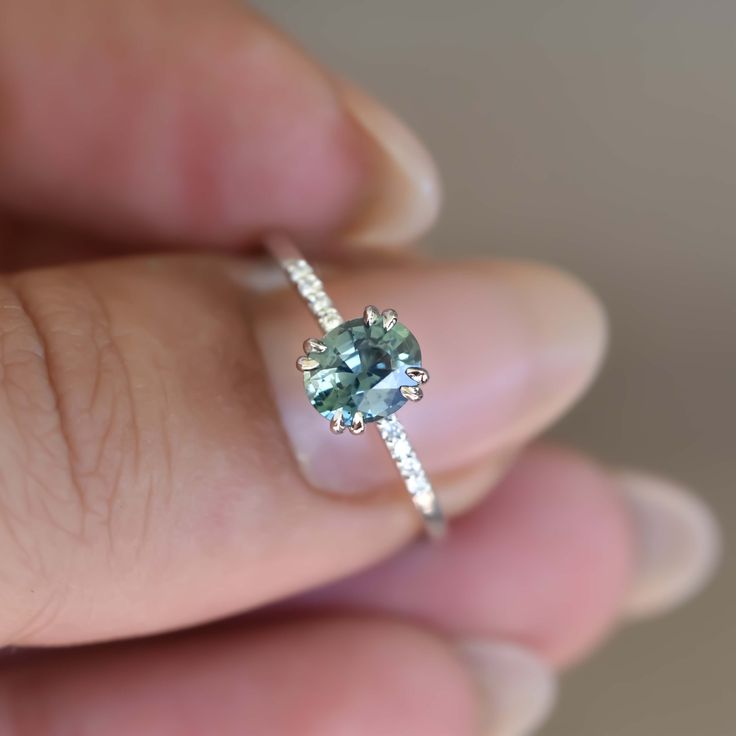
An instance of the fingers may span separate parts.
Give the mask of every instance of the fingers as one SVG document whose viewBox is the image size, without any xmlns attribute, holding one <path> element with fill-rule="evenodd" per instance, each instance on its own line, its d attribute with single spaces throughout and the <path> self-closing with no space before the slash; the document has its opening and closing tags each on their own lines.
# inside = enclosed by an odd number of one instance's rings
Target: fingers
<svg viewBox="0 0 736 736">
<path fill-rule="evenodd" d="M 182 626 L 243 610 L 348 574 L 388 554 L 415 533 L 418 521 L 391 464 L 373 435 L 333 437 L 304 396 L 297 400 L 301 379 L 292 362 L 314 327 L 302 303 L 265 267 L 223 258 L 141 258 L 27 273 L 5 282 L 0 313 L 3 352 L 0 541 L 2 639 L 18 643 L 58 643 L 124 636 Z M 576 282 L 554 271 L 529 264 L 414 265 L 393 263 L 357 273 L 335 271 L 326 279 L 351 314 L 364 306 L 355 294 L 369 294 L 382 304 L 397 306 L 420 339 L 432 377 L 425 402 L 402 412 L 448 511 L 456 512 L 477 501 L 504 463 L 510 447 L 538 431 L 581 393 L 596 369 L 605 340 L 599 306 Z M 441 288 L 448 308 L 441 313 L 429 310 L 427 296 Z M 269 279 L 275 290 L 262 293 Z"/>
<path fill-rule="evenodd" d="M 10 734 L 28 731 L 43 736 L 45 724 L 62 721 L 81 732 L 103 714 L 120 733 L 142 732 L 133 725 L 156 723 L 158 735 L 176 731 L 177 725 L 210 722 L 226 735 L 235 723 L 248 732 L 269 733 L 301 733 L 330 733 L 328 724 L 337 724 L 347 733 L 390 733 L 395 725 L 403 733 L 481 733 L 485 736 L 518 736 L 532 732 L 549 712 L 556 690 L 554 677 L 539 655 L 567 662 L 575 639 L 576 657 L 591 646 L 590 631 L 608 626 L 623 600 L 640 599 L 644 585 L 656 581 L 654 559 L 663 560 L 663 545 L 654 558 L 646 559 L 652 542 L 647 520 L 632 526 L 631 511 L 617 479 L 576 454 L 560 450 L 531 450 L 478 512 L 458 523 L 446 545 L 417 547 L 383 566 L 311 598 L 311 605 L 352 608 L 354 613 L 381 612 L 381 619 L 296 618 L 266 627 L 240 623 L 156 642 L 93 649 L 62 659 L 48 655 L 21 663 L 8 659 L 0 675 L 0 724 Z M 659 501 L 648 500 L 648 513 L 655 518 L 658 538 L 673 539 L 669 526 L 687 536 L 703 522 L 705 512 L 699 507 L 694 522 L 680 507 L 673 522 L 660 499 L 687 498 L 661 480 L 656 483 Z M 442 640 L 386 617 L 387 612 L 440 629 L 446 636 Z M 671 594 L 665 608 L 682 599 L 682 591 Z M 580 627 L 589 634 L 587 645 L 581 649 Z M 644 476 L 637 475 L 639 489 L 645 486 Z M 703 556 L 694 546 L 691 557 Z M 660 571 L 671 581 L 665 564 Z"/>
<path fill-rule="evenodd" d="M 473 513 L 455 522 L 451 536 L 441 545 L 416 544 L 375 568 L 297 600 L 292 605 L 397 615 L 423 622 L 454 636 L 519 643 L 555 665 L 567 665 L 590 653 L 623 615 L 661 614 L 699 591 L 713 574 L 720 538 L 712 515 L 697 498 L 667 482 L 632 473 L 613 474 L 579 454 L 558 448 L 539 447 L 525 452 L 507 475 Z"/>
<path fill-rule="evenodd" d="M 625 613 L 634 618 L 660 615 L 680 605 L 697 594 L 711 578 L 720 558 L 721 542 L 718 524 L 712 512 L 701 499 L 680 486 L 662 478 L 639 472 L 628 471 L 617 474 L 616 479 L 632 515 L 637 538 L 636 573 L 625 602 Z"/>
<path fill-rule="evenodd" d="M 630 518 L 611 477 L 583 456 L 559 449 L 537 448 L 522 455 L 511 471 L 473 513 L 455 522 L 452 535 L 441 545 L 417 544 L 381 565 L 307 597 L 309 605 L 339 605 L 360 610 L 376 610 L 416 618 L 453 634 L 507 640 L 522 644 L 558 665 L 586 654 L 616 620 L 632 576 L 634 542 Z"/>
<path fill-rule="evenodd" d="M 421 734 L 425 736 L 523 736 L 531 733 L 548 712 L 555 695 L 553 679 L 545 666 L 531 655 L 507 643 L 451 642 L 419 628 L 391 620 L 327 617 L 244 630 L 229 628 L 131 644 L 93 648 L 74 652 L 33 654 L 20 661 L 7 659 L 0 671 L 0 730 L 7 736 L 56 734 L 60 723 L 71 733 L 105 732 L 105 736 L 126 736 L 133 733 L 163 735 L 183 733 L 254 734 L 261 736 L 352 734 L 358 736 Z"/>
<path fill-rule="evenodd" d="M 69 734 L 103 733 L 107 736 L 198 734 L 280 736 L 295 734 L 302 736 L 360 736 L 422 734 L 426 736 L 475 736 L 479 734 L 480 706 L 472 673 L 448 644 L 423 631 L 393 622 L 329 619 L 267 627 L 247 632 L 229 630 L 122 647 L 97 648 L 61 657 L 55 656 L 0 670 L 0 731 L 7 736 L 52 736 L 62 723 Z"/>
<path fill-rule="evenodd" d="M 185 2 L 72 0 L 62 8 L 49 0 L 10 0 L 4 4 L 0 36 L 3 124 L 0 134 L 0 204 L 10 211 L 95 228 L 113 236 L 238 246 L 269 228 L 287 229 L 312 242 L 317 236 L 344 229 L 346 239 L 368 245 L 385 245 L 413 240 L 433 222 L 439 201 L 437 177 L 430 158 L 404 125 L 366 95 L 336 82 L 290 42 L 238 2 L 195 0 Z"/>
</svg>

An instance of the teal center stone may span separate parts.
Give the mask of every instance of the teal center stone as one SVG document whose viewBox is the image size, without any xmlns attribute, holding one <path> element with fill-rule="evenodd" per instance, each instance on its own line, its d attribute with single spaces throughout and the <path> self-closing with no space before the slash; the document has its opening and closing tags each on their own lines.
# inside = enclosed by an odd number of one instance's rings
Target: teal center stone
<svg viewBox="0 0 736 736">
<path fill-rule="evenodd" d="M 408 401 L 401 393 L 400 388 L 417 384 L 405 374 L 408 367 L 421 367 L 421 352 L 415 336 L 399 321 L 389 330 L 385 329 L 380 319 L 369 328 L 360 318 L 343 323 L 326 334 L 321 340 L 327 348 L 323 353 L 310 352 L 309 357 L 319 361 L 319 368 L 304 372 L 305 389 L 310 402 L 320 414 L 331 420 L 337 410 L 342 409 L 344 424 L 349 426 L 356 411 L 361 411 L 365 422 L 371 422 L 393 414 Z"/>
</svg>

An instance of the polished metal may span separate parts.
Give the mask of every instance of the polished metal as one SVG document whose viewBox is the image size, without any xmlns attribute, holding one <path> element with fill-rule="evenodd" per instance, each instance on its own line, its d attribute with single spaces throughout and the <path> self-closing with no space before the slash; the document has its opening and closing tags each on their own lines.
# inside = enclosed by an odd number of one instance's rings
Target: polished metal
<svg viewBox="0 0 736 736">
<path fill-rule="evenodd" d="M 345 426 L 343 420 L 343 412 L 341 408 L 335 412 L 333 417 L 330 422 L 330 431 L 335 434 L 341 434 L 345 431 Z"/>
<path fill-rule="evenodd" d="M 408 400 L 414 402 L 420 401 L 423 397 L 423 393 L 422 389 L 418 386 L 401 386 L 400 389 L 400 393 Z"/>
<path fill-rule="evenodd" d="M 316 360 L 307 356 L 301 356 L 297 359 L 296 364 L 298 369 L 303 372 L 313 370 L 319 367 L 319 362 Z"/>
<path fill-rule="evenodd" d="M 406 375 L 411 379 L 416 381 L 421 384 L 427 383 L 429 379 L 429 374 L 427 370 L 423 368 L 411 367 L 406 369 Z"/>
<path fill-rule="evenodd" d="M 358 411 L 353 416 L 351 425 L 349 428 L 350 433 L 354 435 L 358 435 L 364 432 L 365 428 L 365 424 L 364 419 L 362 412 Z"/>
<path fill-rule="evenodd" d="M 323 342 L 315 338 L 309 338 L 303 342 L 303 349 L 306 354 L 315 353 L 324 353 L 327 349 Z"/>
<path fill-rule="evenodd" d="M 393 309 L 386 309 L 381 314 L 383 322 L 383 326 L 386 331 L 392 329 L 398 320 L 398 313 Z"/>
<path fill-rule="evenodd" d="M 380 318 L 381 320 L 381 315 L 379 311 L 374 305 L 369 305 L 365 307 L 363 314 L 363 318 L 364 324 L 368 327 L 370 327 L 377 323 Z"/>
</svg>

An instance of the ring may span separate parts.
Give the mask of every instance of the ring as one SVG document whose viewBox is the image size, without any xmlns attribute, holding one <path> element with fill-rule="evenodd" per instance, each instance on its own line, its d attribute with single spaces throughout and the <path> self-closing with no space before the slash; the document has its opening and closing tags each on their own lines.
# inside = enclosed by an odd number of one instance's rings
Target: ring
<svg viewBox="0 0 736 736">
<path fill-rule="evenodd" d="M 345 321 L 325 291 L 323 283 L 289 237 L 278 234 L 266 237 L 266 246 L 304 300 L 325 334 L 320 338 L 307 338 L 303 345 L 304 354 L 296 360 L 298 370 L 302 372 L 307 396 L 311 404 L 329 423 L 329 430 L 340 435 L 347 429 L 351 435 L 361 435 L 369 424 L 374 423 L 398 470 L 414 505 L 421 516 L 428 535 L 435 539 L 442 537 L 446 530 L 445 517 L 431 484 L 395 413 L 407 403 L 419 401 L 423 397 L 422 386 L 429 380 L 429 374 L 422 366 L 421 351 L 415 336 L 400 322 L 394 309 L 379 310 L 373 305 L 366 306 L 361 318 Z"/>
</svg>

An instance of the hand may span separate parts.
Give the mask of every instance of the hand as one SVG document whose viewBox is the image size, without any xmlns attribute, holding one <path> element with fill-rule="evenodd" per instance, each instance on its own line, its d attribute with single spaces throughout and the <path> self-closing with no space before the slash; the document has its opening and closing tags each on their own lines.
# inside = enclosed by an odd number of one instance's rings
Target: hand
<svg viewBox="0 0 736 736">
<path fill-rule="evenodd" d="M 0 0 L 0 202 L 3 206 L 0 296 L 0 637 L 14 647 L 66 647 L 10 653 L 0 669 L 0 734 L 168 735 L 172 734 L 506 736 L 528 732 L 543 718 L 553 700 L 555 671 L 587 655 L 621 618 L 661 613 L 698 591 L 716 560 L 717 533 L 711 516 L 695 497 L 665 481 L 635 472 L 613 473 L 571 449 L 527 445 L 581 396 L 600 366 L 607 338 L 603 310 L 584 285 L 552 268 L 525 262 L 431 263 L 401 251 L 432 224 L 440 197 L 432 162 L 407 129 L 369 97 L 324 71 L 255 15 L 225 0 L 66 0 Z M 331 437 L 309 407 L 292 364 L 303 338 L 315 331 L 306 309 L 261 260 L 233 256 L 272 227 L 296 232 L 312 257 L 329 259 L 327 286 L 346 314 L 359 314 L 367 300 L 398 307 L 421 339 L 433 378 L 427 402 L 401 413 L 448 511 L 460 517 L 441 546 L 412 541 L 418 523 L 382 447 L 369 438 Z M 184 629 L 251 611 L 226 623 Z"/>
</svg>

